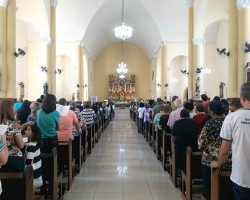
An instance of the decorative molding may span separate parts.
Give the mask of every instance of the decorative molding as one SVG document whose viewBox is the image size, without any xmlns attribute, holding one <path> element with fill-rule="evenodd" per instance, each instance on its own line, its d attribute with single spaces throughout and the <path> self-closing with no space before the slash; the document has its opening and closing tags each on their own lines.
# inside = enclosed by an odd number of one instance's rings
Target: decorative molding
<svg viewBox="0 0 250 200">
<path fill-rule="evenodd" d="M 194 6 L 194 0 L 188 0 L 186 1 L 186 5 L 189 9 L 190 8 Z"/>
<path fill-rule="evenodd" d="M 238 9 L 250 8 L 250 0 L 237 0 L 236 5 Z"/>
<path fill-rule="evenodd" d="M 0 7 L 2 7 L 6 8 L 8 4 L 8 0 L 0 0 Z"/>
<path fill-rule="evenodd" d="M 57 7 L 58 3 L 58 0 L 50 0 L 50 5 L 54 7 Z"/>
<path fill-rule="evenodd" d="M 42 37 L 44 38 L 40 38 L 39 42 L 40 40 L 40 43 L 44 44 L 49 45 L 52 43 L 52 38 L 50 37 Z"/>
<path fill-rule="evenodd" d="M 194 38 L 192 41 L 193 45 L 196 46 L 201 46 L 205 44 L 205 40 L 201 38 Z"/>
</svg>

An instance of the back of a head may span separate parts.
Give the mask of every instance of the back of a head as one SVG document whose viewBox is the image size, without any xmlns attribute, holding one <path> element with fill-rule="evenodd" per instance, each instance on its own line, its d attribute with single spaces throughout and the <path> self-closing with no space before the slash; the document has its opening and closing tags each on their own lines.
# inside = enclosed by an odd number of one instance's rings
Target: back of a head
<svg viewBox="0 0 250 200">
<path fill-rule="evenodd" d="M 216 96 L 212 99 L 216 101 L 220 101 L 220 97 L 218 96 Z"/>
<path fill-rule="evenodd" d="M 157 103 L 158 103 L 162 102 L 161 98 L 157 98 Z"/>
<path fill-rule="evenodd" d="M 220 101 L 214 100 L 210 102 L 209 107 L 210 111 L 213 111 L 217 116 L 221 116 L 221 115 L 225 114 L 225 109 L 224 104 Z"/>
<path fill-rule="evenodd" d="M 182 100 L 178 98 L 174 101 L 174 105 L 178 108 L 182 107 Z"/>
<path fill-rule="evenodd" d="M 87 109 L 91 108 L 91 102 L 85 102 L 84 108 L 88 108 Z"/>
<path fill-rule="evenodd" d="M 41 105 L 41 104 L 37 102 L 33 102 L 32 104 L 31 102 L 30 108 L 32 113 L 35 114 L 36 114 L 36 112 L 40 109 Z"/>
<path fill-rule="evenodd" d="M 250 82 L 247 82 L 243 84 L 240 89 L 240 95 L 244 97 L 244 99 L 245 97 L 247 101 L 250 101 Z"/>
<path fill-rule="evenodd" d="M 205 108 L 203 104 L 200 103 L 196 105 L 196 110 L 199 112 L 205 112 Z"/>
<path fill-rule="evenodd" d="M 192 111 L 194 108 L 194 106 L 192 102 L 188 101 L 187 100 L 184 104 L 184 108 L 188 110 L 188 111 Z"/>
<path fill-rule="evenodd" d="M 172 102 L 175 102 L 176 99 L 178 99 L 178 96 L 173 96 L 172 98 Z"/>
<path fill-rule="evenodd" d="M 70 109 L 74 111 L 76 109 L 76 105 L 77 106 L 75 101 L 70 101 L 69 106 L 70 104 Z"/>
<path fill-rule="evenodd" d="M 225 99 L 221 99 L 221 101 L 224 105 L 229 107 L 229 102 Z"/>
<path fill-rule="evenodd" d="M 60 100 L 59 98 L 59 104 L 64 106 L 67 105 L 67 102 L 65 98 L 61 98 Z"/>
<path fill-rule="evenodd" d="M 45 95 L 40 95 L 40 99 L 42 99 L 42 101 L 45 97 Z"/>
<path fill-rule="evenodd" d="M 146 109 L 150 108 L 150 105 L 148 103 L 144 103 L 146 104 L 144 105 Z"/>
<path fill-rule="evenodd" d="M 207 101 L 208 99 L 207 95 L 206 94 L 202 94 L 201 97 L 203 101 Z"/>
<path fill-rule="evenodd" d="M 21 96 L 18 100 L 18 102 L 23 102 L 23 98 Z"/>
<path fill-rule="evenodd" d="M 47 94 L 43 100 L 42 105 L 41 107 L 44 112 L 49 113 L 55 111 L 56 107 L 56 99 L 55 95 L 51 94 Z"/>
<path fill-rule="evenodd" d="M 190 114 L 188 110 L 184 109 L 182 109 L 180 113 L 180 117 L 183 118 L 190 118 Z"/>
<path fill-rule="evenodd" d="M 164 104 L 161 109 L 162 111 L 166 113 L 170 113 L 172 110 L 171 105 L 169 104 Z"/>
<path fill-rule="evenodd" d="M 236 108 L 234 109 L 239 109 L 243 107 L 241 103 L 240 98 L 233 98 L 230 104 L 230 106 Z"/>
<path fill-rule="evenodd" d="M 43 100 L 40 98 L 39 97 L 36 101 L 36 102 L 41 103 L 42 103 Z"/>
<path fill-rule="evenodd" d="M 8 99 L 1 99 L 0 104 L 0 123 L 3 123 L 3 120 L 8 120 L 15 121 L 14 113 L 13 108 L 14 104 L 12 100 Z"/>
<path fill-rule="evenodd" d="M 140 102 L 139 105 L 140 108 L 143 108 L 144 107 L 144 103 L 142 102 Z"/>
</svg>

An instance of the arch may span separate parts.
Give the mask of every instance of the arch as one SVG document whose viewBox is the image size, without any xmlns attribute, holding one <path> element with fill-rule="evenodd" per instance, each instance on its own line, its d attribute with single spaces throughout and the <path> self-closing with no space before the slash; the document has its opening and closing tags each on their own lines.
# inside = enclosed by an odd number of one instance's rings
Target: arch
<svg viewBox="0 0 250 200">
<path fill-rule="evenodd" d="M 50 1 L 32 1 L 20 0 L 18 1 L 17 2 L 17 7 L 19 8 L 17 11 L 16 15 L 16 19 L 25 21 L 34 24 L 38 27 L 39 31 L 39 36 L 42 37 L 48 37 L 50 32 L 50 25 L 49 23 L 50 19 L 50 15 L 49 11 L 50 7 Z M 30 35 L 32 33 L 31 31 Z"/>
<path fill-rule="evenodd" d="M 188 86 L 188 57 L 184 55 L 179 55 L 175 57 L 170 61 L 170 66 L 168 72 L 168 79 L 169 85 L 167 93 L 168 99 L 171 99 L 172 96 L 176 95 L 179 97 L 183 97 L 183 93 Z M 184 72 L 185 70 L 186 74 L 181 72 L 183 71 Z"/>
<path fill-rule="evenodd" d="M 195 1 L 194 7 L 196 12 L 195 14 L 194 12 L 194 22 L 195 20 L 194 27 L 194 38 L 202 38 L 206 29 L 206 27 L 214 22 L 224 20 L 228 20 L 228 11 L 225 9 L 228 8 L 228 2 L 226 1 L 209 0 L 204 0 L 202 1 Z"/>
</svg>

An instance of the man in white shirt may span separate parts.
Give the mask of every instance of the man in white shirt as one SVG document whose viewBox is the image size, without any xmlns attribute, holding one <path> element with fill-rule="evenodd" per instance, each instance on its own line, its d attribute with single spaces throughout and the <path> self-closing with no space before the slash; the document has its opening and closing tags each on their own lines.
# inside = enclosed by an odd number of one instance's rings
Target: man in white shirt
<svg viewBox="0 0 250 200">
<path fill-rule="evenodd" d="M 222 165 L 229 155 L 232 146 L 232 167 L 231 180 L 233 183 L 233 188 L 236 200 L 249 200 L 250 198 L 250 144 L 250 81 L 241 86 L 241 90 L 240 97 L 242 106 L 243 104 L 243 109 L 237 111 L 232 113 L 227 116 L 224 122 L 220 134 L 221 139 L 222 137 L 222 143 L 219 154 L 218 161 L 211 162 L 211 168 L 218 168 Z"/>
</svg>

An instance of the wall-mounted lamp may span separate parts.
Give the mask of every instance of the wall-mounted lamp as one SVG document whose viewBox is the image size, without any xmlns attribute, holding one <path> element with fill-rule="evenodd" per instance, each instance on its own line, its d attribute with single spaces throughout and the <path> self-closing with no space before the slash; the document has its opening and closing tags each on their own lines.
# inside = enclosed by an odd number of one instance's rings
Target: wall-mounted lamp
<svg viewBox="0 0 250 200">
<path fill-rule="evenodd" d="M 58 69 L 54 72 L 60 74 L 61 74 L 63 70 L 62 69 Z"/>
<path fill-rule="evenodd" d="M 168 87 L 168 83 L 167 83 L 163 86 Z"/>
<path fill-rule="evenodd" d="M 17 52 L 14 52 L 14 56 L 16 57 L 23 56 L 27 53 L 22 49 L 20 48 L 19 47 Z"/>
<path fill-rule="evenodd" d="M 217 50 L 218 54 L 222 57 L 226 56 L 230 56 L 230 52 L 228 52 L 230 51 L 226 52 L 226 48 L 222 48 L 221 51 L 218 47 Z"/>
<path fill-rule="evenodd" d="M 246 67 L 245 65 L 244 69 L 248 68 L 249 70 L 250 66 L 250 62 L 247 62 Z"/>
<path fill-rule="evenodd" d="M 249 53 L 250 51 L 250 43 L 246 42 L 245 45 L 244 51 L 245 53 Z"/>
<path fill-rule="evenodd" d="M 158 83 L 157 86 L 160 87 L 161 87 L 161 84 Z"/>
<path fill-rule="evenodd" d="M 189 72 L 186 70 L 181 70 L 182 74 L 187 75 L 189 75 Z"/>
<path fill-rule="evenodd" d="M 41 66 L 42 73 L 43 72 L 47 72 L 47 68 L 43 66 Z"/>
<path fill-rule="evenodd" d="M 220 82 L 220 86 L 218 87 L 222 87 L 225 86 L 225 82 Z"/>
<path fill-rule="evenodd" d="M 22 81 L 17 84 L 21 87 L 24 87 L 24 82 Z"/>
<path fill-rule="evenodd" d="M 78 84 L 75 86 L 78 88 L 81 86 Z"/>
<path fill-rule="evenodd" d="M 197 74 L 201 73 L 201 70 L 204 68 L 199 67 L 201 68 L 197 68 L 196 71 Z"/>
<path fill-rule="evenodd" d="M 82 86 L 85 88 L 88 86 L 86 84 Z"/>
</svg>

